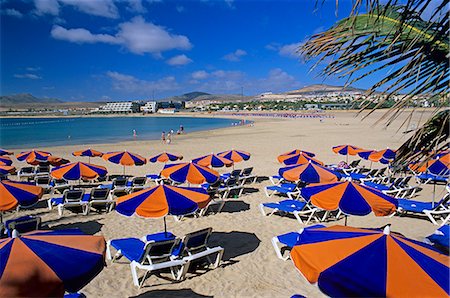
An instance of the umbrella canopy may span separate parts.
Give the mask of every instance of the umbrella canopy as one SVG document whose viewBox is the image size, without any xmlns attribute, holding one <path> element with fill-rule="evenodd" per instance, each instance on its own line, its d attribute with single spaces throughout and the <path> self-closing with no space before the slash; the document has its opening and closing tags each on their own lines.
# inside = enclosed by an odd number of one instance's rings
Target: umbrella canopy
<svg viewBox="0 0 450 298">
<path fill-rule="evenodd" d="M 377 216 L 386 216 L 395 212 L 398 206 L 398 203 L 396 199 L 390 196 L 386 195 L 382 192 L 373 188 L 347 181 L 339 182 L 313 185 L 306 187 L 301 190 L 302 197 L 311 201 L 312 204 L 324 210 L 334 210 L 339 209 L 346 214 L 352 215 L 363 216 L 373 212 Z"/>
<path fill-rule="evenodd" d="M 16 297 L 20 296 L 27 297 L 62 297 L 65 290 L 69 292 L 76 292 L 83 287 L 101 271 L 105 264 L 105 240 L 103 236 L 92 236 L 83 234 L 80 230 L 35 231 L 15 238 L 0 239 L 0 297 Z"/>
<path fill-rule="evenodd" d="M 100 157 L 104 154 L 102 152 L 88 148 L 88 149 L 77 151 L 73 152 L 72 155 L 75 156 L 81 156 L 96 157 Z"/>
<path fill-rule="evenodd" d="M 216 171 L 202 166 L 195 163 L 190 162 L 186 163 L 170 164 L 165 166 L 161 172 L 161 176 L 172 179 L 174 181 L 180 183 L 188 182 L 194 184 L 201 184 L 206 182 L 211 183 L 216 182 L 219 178 L 219 173 Z"/>
<path fill-rule="evenodd" d="M 443 158 L 439 158 L 437 159 L 431 161 L 431 162 L 426 169 L 427 172 L 437 175 L 441 175 L 445 176 L 450 174 L 450 163 Z"/>
<path fill-rule="evenodd" d="M 336 146 L 332 147 L 332 151 L 337 154 L 346 155 L 357 155 L 359 152 L 366 151 L 365 149 L 351 145 L 338 145 L 340 146 Z"/>
<path fill-rule="evenodd" d="M 361 151 L 357 153 L 358 156 L 366 160 L 368 160 L 370 155 L 371 154 L 377 151 L 373 150 L 363 150 L 365 151 Z"/>
<path fill-rule="evenodd" d="M 202 188 L 195 188 L 179 187 L 164 185 L 160 185 L 149 188 L 133 193 L 118 198 L 116 207 L 116 211 L 123 215 L 130 216 L 134 214 L 142 217 L 157 218 L 169 215 L 183 215 L 192 213 L 198 209 L 206 206 L 209 202 L 210 198 L 206 191 Z"/>
<path fill-rule="evenodd" d="M 304 164 L 291 166 L 286 167 L 279 170 L 279 175 L 286 179 L 290 181 L 296 181 L 300 180 L 306 183 L 316 183 L 335 182 L 339 180 L 339 178 L 336 173 L 329 169 L 319 165 L 309 162 L 308 164 Z"/>
<path fill-rule="evenodd" d="M 40 163 L 38 162 L 47 161 L 48 157 L 52 154 L 48 152 L 35 150 L 31 150 L 31 151 L 22 152 L 16 155 L 16 158 L 20 161 L 25 161 L 30 164 L 35 165 L 36 165 Z"/>
<path fill-rule="evenodd" d="M 13 166 L 4 165 L 0 164 L 0 175 L 6 175 L 12 173 L 14 173 L 16 170 L 17 169 Z"/>
<path fill-rule="evenodd" d="M 307 155 L 311 157 L 315 157 L 315 154 L 310 152 L 298 149 L 294 149 L 294 150 L 284 153 L 278 156 L 278 158 L 282 156 L 298 154 L 302 153 Z"/>
<path fill-rule="evenodd" d="M 124 166 L 141 166 L 147 163 L 147 160 L 143 157 L 137 154 L 132 153 L 125 151 L 122 151 L 118 152 L 111 152 L 103 154 L 102 158 L 105 160 L 109 161 L 116 164 L 120 164 Z"/>
<path fill-rule="evenodd" d="M 49 156 L 46 162 L 54 166 L 60 166 L 64 164 L 70 163 L 70 161 L 66 159 L 59 157 L 53 156 Z"/>
<path fill-rule="evenodd" d="M 101 178 L 107 174 L 107 170 L 105 167 L 86 163 L 80 162 L 76 162 L 61 166 L 52 170 L 51 172 L 51 176 L 57 179 L 75 180 L 86 179 L 94 179 L 100 176 Z"/>
<path fill-rule="evenodd" d="M 240 162 L 245 160 L 249 160 L 251 155 L 250 153 L 244 151 L 236 150 L 232 149 L 232 150 L 225 151 L 217 154 L 217 155 L 228 159 L 233 161 L 234 162 Z"/>
<path fill-rule="evenodd" d="M 165 152 L 164 152 L 149 158 L 149 161 L 153 163 L 160 162 L 165 162 L 163 163 L 170 161 L 182 160 L 183 158 L 183 156 L 182 155 L 178 155 Z"/>
<path fill-rule="evenodd" d="M 12 210 L 19 205 L 26 207 L 30 206 L 36 203 L 42 196 L 44 191 L 42 187 L 37 186 L 26 183 L 4 180 L 0 182 L 0 212 Z"/>
<path fill-rule="evenodd" d="M 311 283 L 318 283 L 319 289 L 327 295 L 333 297 L 446 297 L 450 296 L 449 285 L 449 257 L 440 253 L 431 246 L 390 232 L 388 226 L 383 230 L 337 226 L 325 228 L 318 228 L 304 229 L 300 237 L 299 244 L 292 249 L 291 258 L 299 271 Z"/>
<path fill-rule="evenodd" d="M 393 161 L 391 160 L 395 159 L 396 153 L 395 151 L 388 148 L 383 150 L 373 152 L 369 154 L 368 158 L 369 160 L 375 162 L 379 162 L 380 160 L 384 160 Z"/>
<path fill-rule="evenodd" d="M 12 165 L 12 161 L 9 156 L 0 156 L 0 164 L 1 164 L 5 165 L 10 166 Z"/>
<path fill-rule="evenodd" d="M 315 163 L 313 164 L 325 165 L 320 161 L 302 152 L 301 152 L 297 154 L 287 155 L 281 155 L 277 158 L 280 163 L 284 163 L 285 165 L 304 164 L 310 162 Z"/>
<path fill-rule="evenodd" d="M 195 163 L 205 167 L 209 166 L 214 167 L 224 167 L 224 166 L 228 167 L 232 166 L 234 162 L 231 160 L 224 157 L 219 156 L 212 153 L 192 160 Z"/>
<path fill-rule="evenodd" d="M 4 149 L 0 149 L 0 156 L 8 155 L 12 155 L 15 154 L 11 151 L 6 150 Z"/>
</svg>

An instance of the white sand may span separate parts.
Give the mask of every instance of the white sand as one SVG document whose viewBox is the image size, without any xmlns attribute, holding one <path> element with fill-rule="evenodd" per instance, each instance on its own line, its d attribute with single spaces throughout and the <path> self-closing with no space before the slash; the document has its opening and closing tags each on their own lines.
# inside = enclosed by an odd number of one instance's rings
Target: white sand
<svg viewBox="0 0 450 298">
<path fill-rule="evenodd" d="M 88 285 L 81 291 L 89 297 L 121 297 L 145 294 L 151 297 L 213 296 L 218 297 L 289 297 L 296 293 L 311 297 L 323 296 L 317 287 L 309 284 L 297 271 L 291 261 L 283 262 L 276 257 L 270 241 L 273 236 L 301 229 L 299 223 L 293 218 L 276 216 L 265 217 L 260 214 L 258 204 L 279 199 L 267 199 L 262 189 L 271 182 L 265 181 L 251 186 L 253 190 L 238 199 L 230 199 L 222 213 L 199 218 L 188 218 L 178 222 L 168 217 L 168 229 L 177 236 L 206 227 L 212 227 L 214 232 L 211 238 L 212 245 L 220 245 L 226 249 L 221 268 L 197 275 L 189 274 L 187 280 L 177 283 L 151 275 L 141 290 L 133 286 L 129 266 L 124 260 L 113 264 L 108 262 L 106 268 Z M 400 132 L 396 133 L 400 120 L 387 130 L 381 125 L 371 126 L 380 115 L 379 111 L 369 119 L 362 122 L 351 112 L 335 112 L 336 119 L 326 119 L 322 123 L 317 119 L 272 119 L 256 118 L 255 126 L 237 127 L 190 134 L 187 126 L 188 134 L 174 137 L 172 145 L 164 145 L 159 141 L 139 141 L 115 144 L 91 145 L 93 149 L 102 151 L 127 150 L 148 157 L 164 150 L 184 155 L 185 161 L 212 152 L 223 151 L 232 148 L 244 150 L 252 153 L 251 160 L 235 166 L 239 168 L 253 166 L 255 173 L 261 176 L 269 176 L 275 174 L 280 166 L 276 160 L 277 155 L 296 148 L 316 152 L 317 158 L 327 163 L 336 163 L 346 158 L 335 154 L 331 150 L 332 146 L 349 143 L 370 149 L 398 148 L 407 138 Z M 58 219 L 57 210 L 49 211 L 43 207 L 32 211 L 20 211 L 20 214 L 38 214 L 49 227 L 79 227 L 86 232 L 104 235 L 107 240 L 124 237 L 139 237 L 163 230 L 163 219 L 127 218 L 114 212 L 107 214 L 76 215 L 68 211 L 63 219 Z M 414 239 L 421 240 L 436 229 L 428 220 L 407 217 L 379 218 L 370 215 L 363 217 L 349 217 L 348 225 L 360 227 L 379 227 L 391 222 L 392 229 Z M 71 157 L 71 152 L 87 146 L 41 148 L 73 161 L 88 159 Z M 125 173 L 135 175 L 160 172 L 162 164 L 148 164 L 141 167 L 128 167 Z M 122 174 L 122 168 L 98 158 L 91 158 L 92 163 L 106 166 L 111 174 Z M 427 201 L 431 199 L 432 188 L 427 186 L 416 199 Z M 444 188 L 438 186 L 436 197 L 441 198 Z M 325 225 L 343 224 L 342 220 Z M 368 162 L 362 161 L 364 165 L 369 166 Z M 23 166 L 15 161 L 17 167 Z"/>
</svg>

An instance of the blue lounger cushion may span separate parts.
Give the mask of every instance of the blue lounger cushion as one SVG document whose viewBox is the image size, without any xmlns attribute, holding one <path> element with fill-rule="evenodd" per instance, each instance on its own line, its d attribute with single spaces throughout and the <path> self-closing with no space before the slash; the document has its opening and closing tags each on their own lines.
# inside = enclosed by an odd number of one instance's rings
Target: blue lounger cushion
<svg viewBox="0 0 450 298">
<path fill-rule="evenodd" d="M 308 203 L 295 200 L 283 200 L 283 201 L 271 203 L 264 203 L 263 206 L 268 208 L 277 209 L 286 212 L 291 213 L 295 211 L 302 211 L 306 205 Z"/>
<path fill-rule="evenodd" d="M 147 174 L 146 177 L 152 179 L 159 179 L 161 178 L 160 175 L 156 174 Z"/>
<path fill-rule="evenodd" d="M 121 239 L 117 239 L 111 240 L 110 245 L 116 249 L 121 251 L 122 255 L 126 257 L 128 260 L 133 261 L 140 262 L 143 255 L 145 253 L 144 248 L 147 243 L 137 238 L 123 238 Z M 165 233 L 161 231 L 160 233 L 150 234 L 146 236 L 147 242 L 153 241 L 156 242 L 175 239 L 175 235 L 169 232 Z"/>
<path fill-rule="evenodd" d="M 301 235 L 299 232 L 291 232 L 277 236 L 279 242 L 291 248 L 299 244 L 300 239 Z M 315 225 L 307 227 L 304 229 L 319 228 L 323 228 L 326 226 L 319 224 L 317 225 Z"/>
<path fill-rule="evenodd" d="M 110 191 L 113 187 L 113 184 L 112 183 L 110 184 L 104 184 L 99 186 L 99 188 L 104 189 L 110 189 Z"/>
<path fill-rule="evenodd" d="M 64 198 L 62 197 L 58 197 L 60 198 L 52 198 L 51 201 L 54 205 L 57 205 L 65 203 L 64 202 Z M 88 202 L 90 199 L 90 193 L 87 193 L 83 194 L 83 197 L 81 201 L 84 202 Z"/>
<path fill-rule="evenodd" d="M 266 187 L 267 190 L 275 191 L 277 192 L 286 194 L 287 193 L 292 192 L 295 190 L 296 186 L 296 184 L 288 183 L 284 183 L 286 184 L 279 185 L 275 185 Z M 284 185 L 286 186 L 283 186 Z"/>
<path fill-rule="evenodd" d="M 439 182 L 444 182 L 444 183 L 448 181 L 449 177 L 450 176 L 441 176 L 428 173 L 423 173 L 417 176 L 417 178 L 421 180 L 426 180 L 431 179 L 432 181 Z"/>
<path fill-rule="evenodd" d="M 391 187 L 386 185 L 372 182 L 368 181 L 363 183 L 365 184 L 364 185 L 374 188 L 381 191 L 386 190 L 390 190 L 391 188 Z"/>
<path fill-rule="evenodd" d="M 430 242 L 439 246 L 446 247 L 448 250 L 450 243 L 450 225 L 444 225 L 438 229 L 431 235 L 427 237 L 426 237 Z"/>
<path fill-rule="evenodd" d="M 425 210 L 432 210 L 437 206 L 441 203 L 440 202 L 436 202 L 435 201 L 434 206 L 432 202 L 423 202 L 410 200 L 404 199 L 398 199 L 398 206 L 407 211 L 419 213 L 422 213 L 424 209 Z"/>
</svg>

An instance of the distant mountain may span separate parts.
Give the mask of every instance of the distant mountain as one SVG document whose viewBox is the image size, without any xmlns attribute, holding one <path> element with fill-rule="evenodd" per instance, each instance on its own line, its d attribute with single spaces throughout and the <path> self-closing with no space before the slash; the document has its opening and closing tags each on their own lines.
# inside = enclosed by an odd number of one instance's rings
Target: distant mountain
<svg viewBox="0 0 450 298">
<path fill-rule="evenodd" d="M 0 96 L 0 106 L 13 106 L 17 105 L 38 104 L 54 104 L 63 103 L 63 101 L 58 99 L 52 98 L 38 98 L 30 94 L 26 93 L 24 94 L 19 94 Z"/>
<path fill-rule="evenodd" d="M 299 89 L 285 92 L 284 94 L 293 95 L 298 95 L 315 94 L 333 92 L 338 92 L 349 91 L 360 92 L 362 93 L 366 91 L 366 90 L 351 87 L 335 86 L 323 84 L 313 84 L 315 85 L 310 85 Z"/>
<path fill-rule="evenodd" d="M 165 101 L 190 101 L 195 99 L 201 96 L 208 96 L 212 94 L 196 91 L 193 92 L 187 93 L 177 96 L 173 96 L 168 98 L 162 99 Z"/>
</svg>

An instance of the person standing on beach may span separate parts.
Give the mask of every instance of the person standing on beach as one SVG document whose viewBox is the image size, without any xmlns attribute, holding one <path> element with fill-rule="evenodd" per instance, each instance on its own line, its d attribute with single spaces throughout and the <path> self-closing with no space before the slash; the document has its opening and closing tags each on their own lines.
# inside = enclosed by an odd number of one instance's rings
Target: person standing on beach
<svg viewBox="0 0 450 298">
<path fill-rule="evenodd" d="M 183 125 L 180 125 L 180 130 L 179 128 L 180 134 L 182 134 L 184 133 L 184 129 Z"/>
<path fill-rule="evenodd" d="M 169 131 L 167 135 L 167 141 L 166 139 L 167 144 L 170 144 L 171 142 L 171 134 Z"/>
<path fill-rule="evenodd" d="M 137 137 L 137 133 L 135 129 L 133 129 L 133 138 L 136 138 Z"/>
<path fill-rule="evenodd" d="M 164 144 L 166 140 L 165 136 L 165 132 L 163 131 L 161 135 L 161 139 L 163 144 Z"/>
</svg>

